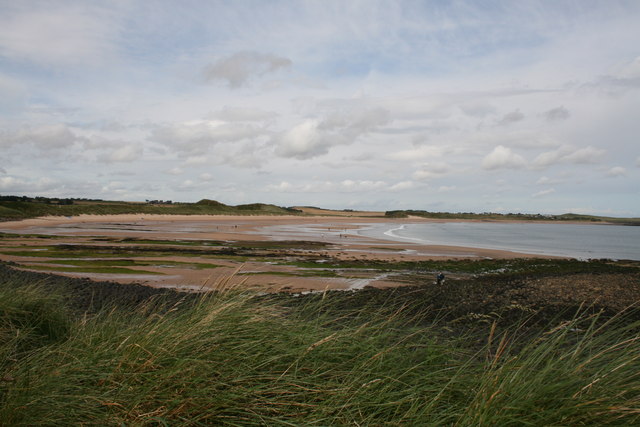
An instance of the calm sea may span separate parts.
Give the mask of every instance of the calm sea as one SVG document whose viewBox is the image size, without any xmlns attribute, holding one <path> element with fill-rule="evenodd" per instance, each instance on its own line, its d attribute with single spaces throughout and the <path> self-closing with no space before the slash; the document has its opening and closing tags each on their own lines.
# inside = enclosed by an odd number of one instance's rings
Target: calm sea
<svg viewBox="0 0 640 427">
<path fill-rule="evenodd" d="M 537 223 L 454 222 L 447 223 L 382 224 L 360 229 L 359 233 L 366 236 L 397 241 L 409 241 L 432 245 L 444 245 L 506 250 L 531 254 L 563 256 L 581 259 L 598 259 L 602 258 L 615 259 L 640 260 L 640 227 L 612 225 Z"/>
</svg>

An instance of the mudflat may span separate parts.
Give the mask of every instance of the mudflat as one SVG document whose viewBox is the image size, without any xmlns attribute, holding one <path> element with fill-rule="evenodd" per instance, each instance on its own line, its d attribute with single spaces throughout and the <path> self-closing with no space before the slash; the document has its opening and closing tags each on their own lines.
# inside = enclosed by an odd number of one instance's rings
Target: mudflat
<svg viewBox="0 0 640 427">
<path fill-rule="evenodd" d="M 1 241 L 0 260 L 12 262 L 22 269 L 43 271 L 70 276 L 188 290 L 204 289 L 217 286 L 231 276 L 242 285 L 266 291 L 290 290 L 357 289 L 367 286 L 388 287 L 407 285 L 406 275 L 382 268 L 367 268 L 367 263 L 405 263 L 434 260 L 462 260 L 511 259 L 535 256 L 506 251 L 449 246 L 434 246 L 369 238 L 358 234 L 358 228 L 377 223 L 401 224 L 440 221 L 416 217 L 404 218 L 323 216 L 132 215 L 83 215 L 72 217 L 45 217 L 0 223 Z"/>
</svg>

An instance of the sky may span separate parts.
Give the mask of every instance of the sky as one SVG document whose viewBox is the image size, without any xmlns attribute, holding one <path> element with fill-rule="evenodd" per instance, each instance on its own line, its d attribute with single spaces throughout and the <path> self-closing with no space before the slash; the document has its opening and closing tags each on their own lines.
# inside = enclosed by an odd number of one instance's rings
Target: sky
<svg viewBox="0 0 640 427">
<path fill-rule="evenodd" d="M 265 1 L 64 1 L 0 0 L 0 194 L 140 201 L 154 199 L 193 202 L 206 198 L 233 205 L 260 202 L 283 206 L 306 205 L 329 208 L 378 210 L 417 209 L 454 212 L 573 213 L 640 217 L 640 0 L 520 1 L 369 0 Z"/>
</svg>

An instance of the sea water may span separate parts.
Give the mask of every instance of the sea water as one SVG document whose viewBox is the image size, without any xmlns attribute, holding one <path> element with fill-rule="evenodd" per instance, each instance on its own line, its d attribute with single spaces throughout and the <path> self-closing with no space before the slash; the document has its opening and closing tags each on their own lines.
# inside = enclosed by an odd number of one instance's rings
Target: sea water
<svg viewBox="0 0 640 427">
<path fill-rule="evenodd" d="M 504 250 L 530 254 L 561 256 L 582 259 L 617 259 L 640 260 L 640 226 L 630 226 L 595 224 L 527 223 L 470 222 L 433 222 L 435 223 L 379 224 L 363 227 L 358 233 L 370 237 L 399 241 L 412 242 L 428 245 L 443 245 Z"/>
</svg>

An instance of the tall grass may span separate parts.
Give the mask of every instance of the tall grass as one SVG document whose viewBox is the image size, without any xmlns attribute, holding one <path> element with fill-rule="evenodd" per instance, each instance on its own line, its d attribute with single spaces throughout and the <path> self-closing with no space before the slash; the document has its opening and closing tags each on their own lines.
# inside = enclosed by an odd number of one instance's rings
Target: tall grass
<svg viewBox="0 0 640 427">
<path fill-rule="evenodd" d="M 323 299 L 292 310 L 236 289 L 206 294 L 195 301 L 187 300 L 171 305 L 155 300 L 131 312 L 115 307 L 91 316 L 70 316 L 51 293 L 33 287 L 17 294 L 8 282 L 0 286 L 0 351 L 5 360 L 0 367 L 0 425 L 58 425 L 81 424 L 106 425 L 454 425 L 580 425 L 630 424 L 640 422 L 639 324 L 619 318 L 603 324 L 595 317 L 579 317 L 525 339 L 517 327 L 499 335 L 491 331 L 482 350 L 468 346 L 464 338 L 446 338 L 439 333 L 442 325 L 420 326 L 402 310 L 373 306 L 339 317 L 323 314 Z"/>
</svg>

